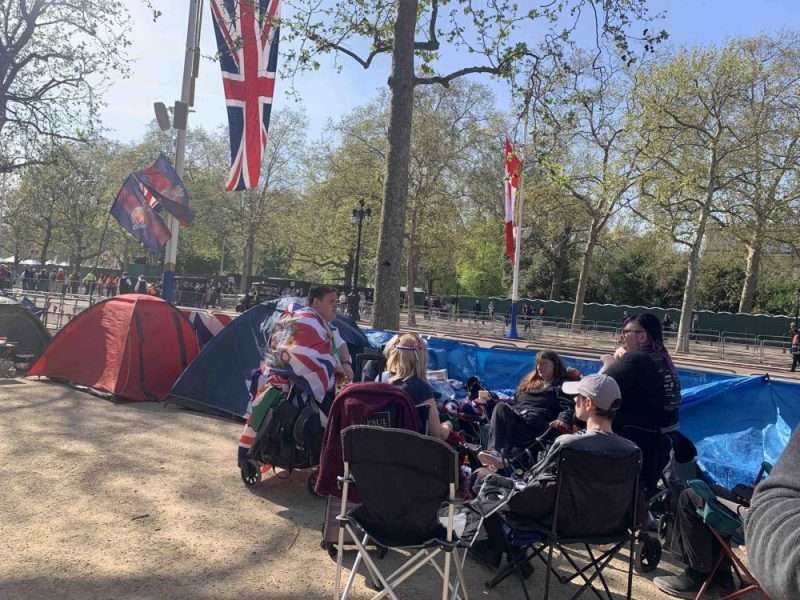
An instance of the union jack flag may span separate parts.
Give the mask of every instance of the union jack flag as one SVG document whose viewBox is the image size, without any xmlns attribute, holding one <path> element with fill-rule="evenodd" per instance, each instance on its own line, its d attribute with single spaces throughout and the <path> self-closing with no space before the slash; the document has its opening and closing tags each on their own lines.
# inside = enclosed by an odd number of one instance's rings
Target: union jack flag
<svg viewBox="0 0 800 600">
<path fill-rule="evenodd" d="M 259 180 L 264 147 L 266 143 L 275 84 L 279 34 L 278 23 L 280 0 L 210 0 L 226 99 L 230 135 L 231 157 L 231 168 L 226 186 L 227 191 L 250 189 L 257 187 Z"/>
</svg>

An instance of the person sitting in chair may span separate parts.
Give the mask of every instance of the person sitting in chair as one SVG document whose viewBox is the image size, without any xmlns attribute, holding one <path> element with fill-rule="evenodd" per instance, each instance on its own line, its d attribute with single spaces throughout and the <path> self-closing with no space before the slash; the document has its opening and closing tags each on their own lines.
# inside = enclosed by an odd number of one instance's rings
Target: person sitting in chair
<svg viewBox="0 0 800 600">
<path fill-rule="evenodd" d="M 516 391 L 514 404 L 498 403 L 492 413 L 487 450 L 479 454 L 479 459 L 484 466 L 502 469 L 512 449 L 526 447 L 532 443 L 550 427 L 561 433 L 565 433 L 572 430 L 574 414 L 573 400 L 561 394 L 562 383 L 576 375 L 568 370 L 558 354 L 552 351 L 543 351 L 537 355 L 535 369 L 521 381 Z"/>
<path fill-rule="evenodd" d="M 719 543 L 705 524 L 697 511 L 704 507 L 704 501 L 692 488 L 686 488 L 679 493 L 671 543 L 673 551 L 687 565 L 682 574 L 656 577 L 652 581 L 660 591 L 672 596 L 684 598 L 694 598 L 716 564 L 722 550 Z M 734 586 L 729 561 L 724 560 L 715 574 L 713 584 L 723 590 L 731 590 Z"/>
<path fill-rule="evenodd" d="M 633 442 L 614 433 L 612 427 L 614 417 L 621 404 L 621 395 L 619 387 L 612 377 L 601 374 L 592 374 L 576 382 L 565 382 L 562 387 L 565 394 L 574 395 L 574 413 L 576 419 L 585 422 L 586 429 L 578 433 L 559 436 L 542 459 L 526 475 L 524 489 L 514 494 L 503 510 L 514 516 L 545 522 L 554 510 L 557 483 L 556 478 L 559 454 L 562 449 L 568 448 L 611 456 L 627 456 L 640 451 Z M 472 551 L 480 561 L 498 567 L 505 546 L 501 517 L 492 514 L 484 523 L 488 539 L 473 543 Z M 497 483 L 502 487 L 514 487 L 514 482 L 507 478 L 485 473 L 478 473 L 476 485 L 482 483 L 481 476 L 490 478 L 489 483 Z M 576 514 L 568 518 L 580 521 L 582 515 Z M 640 514 L 647 514 L 643 509 Z"/>
<path fill-rule="evenodd" d="M 418 335 L 414 333 L 406 333 L 398 336 L 387 344 L 386 354 L 387 358 L 386 372 L 381 379 L 398 386 L 405 390 L 412 399 L 415 406 L 426 409 L 427 434 L 446 441 L 451 437 L 452 429 L 449 423 L 444 423 L 440 421 L 438 409 L 433 390 L 427 382 L 427 348 L 424 340 Z"/>
</svg>

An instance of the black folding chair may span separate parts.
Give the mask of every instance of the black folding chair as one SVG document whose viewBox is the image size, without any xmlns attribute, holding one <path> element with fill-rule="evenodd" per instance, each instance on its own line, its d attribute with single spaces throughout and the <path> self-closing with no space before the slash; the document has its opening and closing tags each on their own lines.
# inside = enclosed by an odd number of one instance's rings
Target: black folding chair
<svg viewBox="0 0 800 600">
<path fill-rule="evenodd" d="M 349 596 L 359 565 L 363 561 L 371 578 L 383 588 L 374 598 L 388 597 L 398 600 L 395 588 L 426 564 L 433 566 L 443 580 L 442 599 L 457 598 L 461 589 L 466 600 L 462 568 L 463 560 L 459 560 L 459 547 L 465 552 L 468 543 L 455 536 L 454 527 L 459 464 L 456 452 L 442 441 L 410 431 L 371 426 L 357 425 L 342 430 L 344 470 L 336 578 L 335 599 L 340 599 L 343 537 L 346 531 L 354 541 L 358 552 L 341 598 L 345 599 Z M 383 575 L 366 549 L 368 543 L 392 550 L 397 550 L 412 556 L 390 575 Z M 346 511 L 348 492 L 353 484 L 358 490 L 362 502 L 357 508 Z M 439 520 L 442 507 L 446 507 L 446 526 Z M 456 584 L 451 583 L 451 563 L 456 569 Z M 435 560 L 444 552 L 443 569 Z"/>
<path fill-rule="evenodd" d="M 584 584 L 571 596 L 573 600 L 589 588 L 602 600 L 604 596 L 592 585 L 597 578 L 601 582 L 608 599 L 612 600 L 612 595 L 602 572 L 623 547 L 629 546 L 627 598 L 631 599 L 634 552 L 634 546 L 640 518 L 639 477 L 642 459 L 640 450 L 624 455 L 606 455 L 568 448 L 559 451 L 554 509 L 550 524 L 518 517 L 511 510 L 499 514 L 503 517 L 508 555 L 515 558 L 487 584 L 488 589 L 494 587 L 514 572 L 518 574 L 526 598 L 530 599 L 522 567 L 537 557 L 547 566 L 544 600 L 549 598 L 551 574 L 563 585 L 580 577 Z M 573 569 L 569 575 L 561 575 L 553 566 L 553 549 L 557 549 Z M 585 565 L 579 566 L 576 553 L 567 546 L 582 545 L 589 557 Z M 609 546 L 597 556 L 592 550 L 592 546 Z M 517 491 L 517 499 L 526 492 Z M 547 549 L 547 559 L 542 555 Z"/>
</svg>

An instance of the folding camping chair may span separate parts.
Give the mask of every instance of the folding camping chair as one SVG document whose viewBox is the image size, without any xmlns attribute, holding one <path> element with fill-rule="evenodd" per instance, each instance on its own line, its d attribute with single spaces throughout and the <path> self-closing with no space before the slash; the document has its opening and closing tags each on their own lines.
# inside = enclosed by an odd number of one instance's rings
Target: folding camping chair
<svg viewBox="0 0 800 600">
<path fill-rule="evenodd" d="M 707 483 L 701 480 L 690 480 L 687 485 L 704 500 L 704 508 L 697 509 L 697 513 L 715 537 L 722 550 L 713 569 L 706 579 L 694 599 L 700 600 L 706 593 L 725 558 L 729 559 L 734 571 L 740 582 L 740 587 L 733 592 L 718 599 L 721 600 L 733 600 L 753 591 L 759 592 L 763 597 L 769 600 L 769 596 L 763 590 L 744 564 L 733 551 L 732 544 L 744 545 L 743 519 L 739 512 L 729 508 L 720 501 Z M 763 474 L 763 466 L 758 478 Z M 744 508 L 743 503 L 739 508 Z"/>
<path fill-rule="evenodd" d="M 568 448 L 559 451 L 554 509 L 550 525 L 514 516 L 513 513 L 500 513 L 504 521 L 508 555 L 514 559 L 485 586 L 492 589 L 514 572 L 518 574 L 526 600 L 530 598 L 521 568 L 537 556 L 547 567 L 544 600 L 549 598 L 551 574 L 563 585 L 579 577 L 585 582 L 570 598 L 576 598 L 589 588 L 602 600 L 603 596 L 593 585 L 594 579 L 599 579 L 609 600 L 613 598 L 602 572 L 625 545 L 629 545 L 627 599 L 631 599 L 634 552 L 639 520 L 639 476 L 642 458 L 639 450 L 623 456 L 605 455 Z M 553 566 L 553 551 L 556 547 L 574 570 L 570 575 L 562 576 Z M 590 559 L 582 568 L 565 546 L 582 545 Z M 596 557 L 591 546 L 611 546 Z M 512 546 L 522 550 L 523 554 L 512 552 Z M 549 552 L 546 561 L 543 555 L 545 549 Z"/>
<path fill-rule="evenodd" d="M 399 600 L 395 588 L 425 565 L 430 563 L 443 579 L 442 600 L 455 599 L 464 585 L 462 565 L 457 549 L 466 546 L 454 533 L 455 510 L 457 502 L 455 497 L 459 476 L 458 455 L 444 442 L 415 432 L 371 426 L 355 425 L 346 428 L 342 433 L 344 470 L 335 592 L 335 598 L 339 600 L 343 552 L 343 538 L 345 530 L 355 542 L 358 552 L 341 598 L 345 600 L 349 595 L 361 560 L 366 564 L 369 576 L 384 588 L 372 598 L 378 600 L 388 595 L 393 600 Z M 365 548 L 370 541 L 381 547 L 403 552 L 412 556 L 392 573 L 384 577 Z M 362 502 L 356 509 L 347 510 L 347 499 L 351 486 L 356 486 Z M 443 503 L 447 508 L 446 528 L 440 521 L 439 515 Z M 451 584 L 451 563 L 455 567 L 457 584 Z M 443 570 L 435 559 L 444 552 Z"/>
</svg>

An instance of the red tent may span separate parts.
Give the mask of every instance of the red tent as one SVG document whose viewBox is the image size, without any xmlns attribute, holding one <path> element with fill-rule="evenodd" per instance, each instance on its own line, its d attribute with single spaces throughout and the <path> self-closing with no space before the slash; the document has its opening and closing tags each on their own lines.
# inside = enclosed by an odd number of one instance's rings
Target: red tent
<svg viewBox="0 0 800 600">
<path fill-rule="evenodd" d="M 85 385 L 130 400 L 163 400 L 181 373 L 200 351 L 192 325 L 175 307 L 160 298 L 142 294 L 126 294 L 102 301 L 79 314 L 58 333 L 28 374 L 67 380 L 71 383 Z"/>
</svg>

